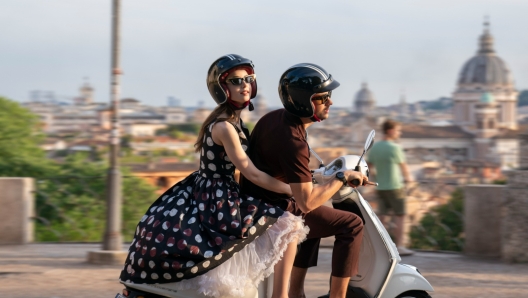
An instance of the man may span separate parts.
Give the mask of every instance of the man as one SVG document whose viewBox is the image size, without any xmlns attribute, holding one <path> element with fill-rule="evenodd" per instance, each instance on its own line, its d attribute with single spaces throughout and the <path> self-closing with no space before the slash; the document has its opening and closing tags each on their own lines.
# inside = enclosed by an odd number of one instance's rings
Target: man
<svg viewBox="0 0 528 298">
<path fill-rule="evenodd" d="M 314 123 L 327 119 L 332 102 L 330 93 L 340 85 L 322 68 L 314 64 L 302 63 L 293 66 L 286 70 L 279 80 L 279 93 L 284 109 L 273 111 L 263 116 L 255 126 L 250 139 L 250 158 L 257 168 L 280 180 L 290 184 L 293 194 L 292 198 L 263 189 L 243 178 L 242 189 L 245 193 L 264 199 L 268 203 L 276 205 L 296 215 L 302 215 L 310 229 L 307 240 L 303 242 L 295 260 L 290 283 L 289 297 L 304 297 L 304 281 L 308 267 L 317 266 L 317 260 L 320 238 L 332 236 L 336 237 L 332 259 L 332 272 L 331 297 L 345 297 L 350 276 L 357 274 L 358 260 L 363 232 L 363 221 L 356 215 L 346 211 L 336 210 L 322 205 L 345 184 L 349 184 L 354 179 L 358 179 L 361 186 L 368 182 L 368 178 L 356 171 L 345 171 L 324 185 L 313 185 L 309 164 L 310 154 L 306 136 L 306 129 Z"/>
<path fill-rule="evenodd" d="M 402 174 L 404 183 L 411 182 L 411 177 L 405 160 L 405 156 L 403 151 L 399 145 L 394 142 L 399 139 L 401 132 L 401 126 L 398 122 L 388 119 L 382 125 L 382 130 L 384 134 L 384 138 L 381 142 L 376 142 L 370 150 L 367 159 L 370 169 L 375 169 L 376 176 L 376 180 L 379 184 L 377 188 L 379 206 L 378 211 L 381 222 L 386 225 L 388 211 L 393 211 L 395 226 L 393 236 L 400 255 L 411 255 L 413 251 L 405 248 L 403 245 L 403 237 L 405 210 L 405 196 L 404 185 L 402 182 Z"/>
</svg>

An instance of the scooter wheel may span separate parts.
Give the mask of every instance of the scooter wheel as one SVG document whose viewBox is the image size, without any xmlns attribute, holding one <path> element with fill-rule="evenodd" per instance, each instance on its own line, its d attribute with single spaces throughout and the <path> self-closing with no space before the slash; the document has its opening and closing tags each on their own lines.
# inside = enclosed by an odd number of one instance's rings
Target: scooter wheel
<svg viewBox="0 0 528 298">
<path fill-rule="evenodd" d="M 396 297 L 397 298 L 431 298 L 431 297 L 427 292 L 423 291 L 408 291 Z"/>
</svg>

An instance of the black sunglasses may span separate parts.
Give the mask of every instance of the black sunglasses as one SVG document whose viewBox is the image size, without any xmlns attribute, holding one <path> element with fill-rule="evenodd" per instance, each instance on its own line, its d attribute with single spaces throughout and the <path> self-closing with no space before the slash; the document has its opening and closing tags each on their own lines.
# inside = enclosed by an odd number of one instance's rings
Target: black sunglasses
<svg viewBox="0 0 528 298">
<path fill-rule="evenodd" d="M 239 77 L 237 77 L 228 79 L 226 80 L 232 83 L 230 84 L 237 86 L 237 85 L 241 85 L 244 81 L 245 82 L 249 84 L 255 82 L 256 78 L 256 76 L 255 74 L 251 74 L 241 78 Z"/>
<path fill-rule="evenodd" d="M 327 103 L 327 102 L 331 97 L 332 90 L 331 92 L 330 90 L 327 94 L 315 96 L 310 99 L 313 101 L 319 101 L 321 102 L 317 104 L 323 104 L 323 105 Z"/>
</svg>

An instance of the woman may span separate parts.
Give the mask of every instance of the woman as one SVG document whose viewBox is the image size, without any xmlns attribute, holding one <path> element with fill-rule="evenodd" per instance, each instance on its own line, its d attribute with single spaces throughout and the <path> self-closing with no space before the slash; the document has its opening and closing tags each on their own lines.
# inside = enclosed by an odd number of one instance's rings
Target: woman
<svg viewBox="0 0 528 298">
<path fill-rule="evenodd" d="M 241 110 L 249 105 L 252 111 L 250 100 L 256 96 L 257 86 L 252 61 L 235 54 L 220 57 L 209 68 L 207 80 L 208 89 L 218 105 L 202 125 L 195 148 L 200 154 L 200 169 L 169 189 L 151 206 L 138 225 L 120 280 L 126 283 L 177 283 L 179 289 L 196 289 L 204 295 L 235 297 L 244 295 L 244 290 L 255 285 L 274 271 L 274 287 L 272 297 L 286 298 L 289 279 L 298 241 L 303 241 L 309 229 L 303 226 L 301 219 L 252 197 L 240 193 L 238 185 L 233 176 L 235 167 L 247 178 L 260 186 L 276 192 L 291 195 L 290 187 L 257 169 L 246 154 L 249 133 L 240 118 Z"/>
</svg>

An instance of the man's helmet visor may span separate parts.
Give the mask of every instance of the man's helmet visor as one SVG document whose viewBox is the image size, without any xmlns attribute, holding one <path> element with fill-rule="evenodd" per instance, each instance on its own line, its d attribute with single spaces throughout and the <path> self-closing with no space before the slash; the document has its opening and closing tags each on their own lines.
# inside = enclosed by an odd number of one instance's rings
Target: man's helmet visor
<svg viewBox="0 0 528 298">
<path fill-rule="evenodd" d="M 315 93 L 319 93 L 324 92 L 331 91 L 335 89 L 340 86 L 340 83 L 332 78 L 332 75 L 330 74 L 328 79 L 322 82 L 322 83 L 315 86 L 314 86 L 313 90 Z"/>
</svg>

